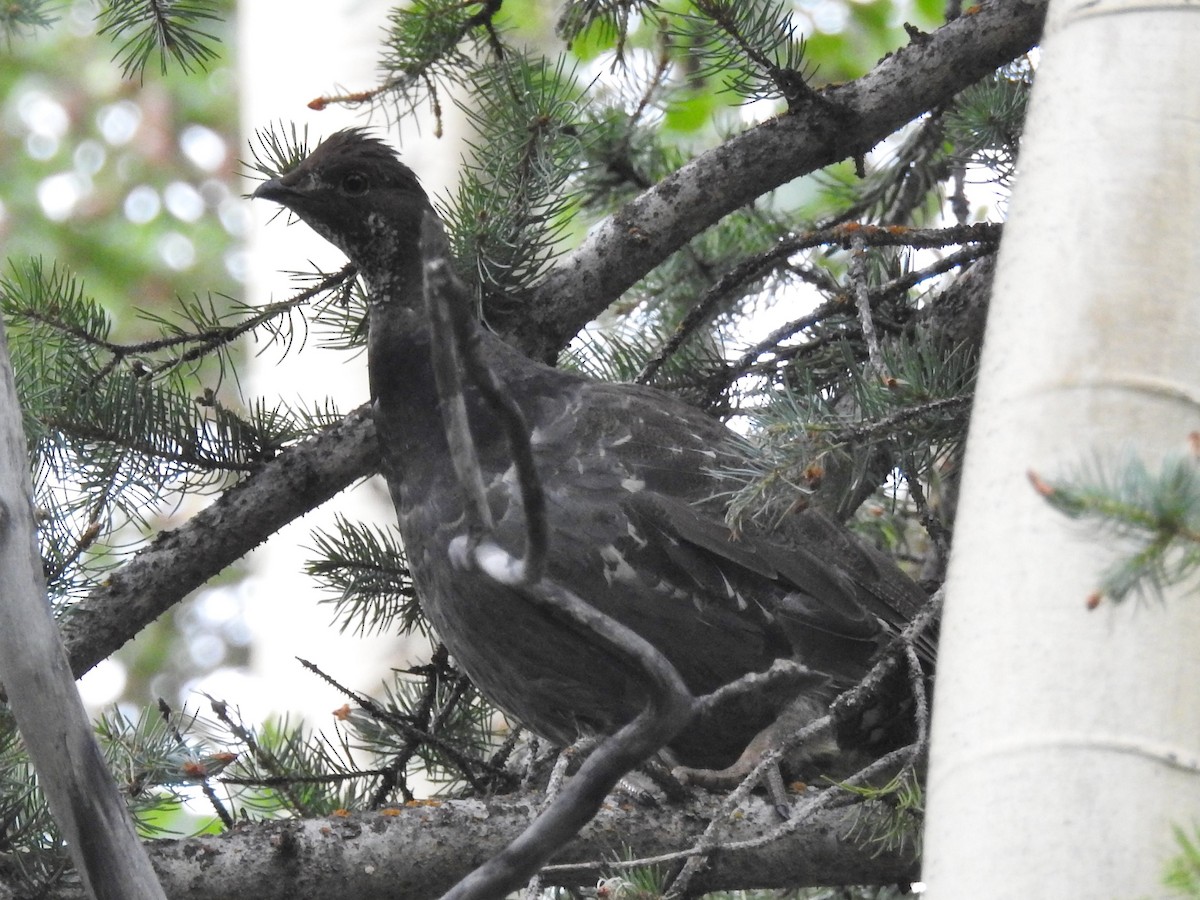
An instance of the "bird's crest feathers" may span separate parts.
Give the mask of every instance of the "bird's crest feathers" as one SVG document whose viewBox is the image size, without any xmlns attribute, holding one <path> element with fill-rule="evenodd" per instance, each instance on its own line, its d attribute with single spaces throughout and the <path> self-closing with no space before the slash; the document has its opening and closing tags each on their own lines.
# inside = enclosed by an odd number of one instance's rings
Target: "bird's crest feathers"
<svg viewBox="0 0 1200 900">
<path fill-rule="evenodd" d="M 384 164 L 400 164 L 399 156 L 395 149 L 381 139 L 371 134 L 367 129 L 359 127 L 351 127 L 333 133 L 320 144 L 306 159 L 301 165 L 319 166 L 335 164 L 348 159 L 358 162 L 372 161 Z"/>
<path fill-rule="evenodd" d="M 392 146 L 362 128 L 352 127 L 332 133 L 293 170 L 282 176 L 282 183 L 297 183 L 306 176 L 318 174 L 325 183 L 337 183 L 340 173 L 355 169 L 363 170 L 372 176 L 371 182 L 374 187 L 391 187 L 413 192 L 424 197 L 424 193 L 414 172 L 400 160 L 399 154 Z"/>
</svg>

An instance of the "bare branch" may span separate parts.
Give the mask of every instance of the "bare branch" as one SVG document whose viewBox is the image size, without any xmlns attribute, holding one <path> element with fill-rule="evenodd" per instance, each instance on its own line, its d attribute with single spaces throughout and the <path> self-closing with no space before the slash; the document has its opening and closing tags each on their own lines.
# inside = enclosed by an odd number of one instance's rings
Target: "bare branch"
<svg viewBox="0 0 1200 900">
<path fill-rule="evenodd" d="M 477 325 L 470 312 L 468 291 L 453 275 L 450 247 L 436 216 L 426 214 L 422 224 L 422 251 L 426 264 L 426 305 L 431 321 L 434 370 L 456 472 L 467 494 L 475 525 L 489 531 L 492 526 L 464 400 L 462 369 L 501 421 L 517 475 L 525 518 L 526 542 L 524 553 L 525 578 L 532 584 L 540 579 L 548 542 L 544 492 L 534 464 L 528 426 L 519 407 L 495 377 L 482 354 Z"/>
<path fill-rule="evenodd" d="M 866 246 L 860 235 L 855 235 L 851 241 L 851 253 L 849 265 L 849 277 L 854 293 L 856 307 L 863 338 L 868 350 L 868 365 L 874 377 L 882 381 L 886 381 L 888 374 L 882 358 L 882 352 L 871 309 L 867 267 Z"/>
</svg>

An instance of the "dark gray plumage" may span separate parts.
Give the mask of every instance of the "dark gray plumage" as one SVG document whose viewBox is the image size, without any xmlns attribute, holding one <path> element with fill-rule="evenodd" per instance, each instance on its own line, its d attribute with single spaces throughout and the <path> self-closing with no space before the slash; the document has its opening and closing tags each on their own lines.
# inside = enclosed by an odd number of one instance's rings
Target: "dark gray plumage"
<svg viewBox="0 0 1200 900">
<path fill-rule="evenodd" d="M 718 768 L 732 763 L 756 734 L 799 695 L 803 716 L 818 715 L 837 693 L 860 678 L 888 633 L 908 621 L 925 599 L 921 591 L 885 559 L 826 518 L 811 513 L 793 517 L 775 532 L 731 535 L 720 496 L 730 488 L 711 473 L 743 461 L 738 439 L 721 424 L 655 388 L 595 382 L 530 361 L 481 328 L 480 337 L 493 370 L 525 414 L 546 499 L 550 539 L 546 575 L 646 637 L 671 660 L 695 695 L 705 694 L 782 657 L 801 661 L 810 671 L 783 690 L 720 710 L 687 728 L 670 747 L 685 765 Z M 333 134 L 293 171 L 259 186 L 253 196 L 280 202 L 347 254 L 369 286 L 369 367 L 385 471 L 419 597 L 436 633 L 485 695 L 532 730 L 556 742 L 569 743 L 585 732 L 613 732 L 645 704 L 638 680 L 577 634 L 482 574 L 452 565 L 446 549 L 464 530 L 464 502 L 451 464 L 432 376 L 419 247 L 420 222 L 433 212 L 415 177 L 387 145 L 355 129 Z M 512 465 L 499 424 L 477 396 L 467 395 L 500 544 L 518 554 L 523 544 L 523 522 Z"/>
</svg>

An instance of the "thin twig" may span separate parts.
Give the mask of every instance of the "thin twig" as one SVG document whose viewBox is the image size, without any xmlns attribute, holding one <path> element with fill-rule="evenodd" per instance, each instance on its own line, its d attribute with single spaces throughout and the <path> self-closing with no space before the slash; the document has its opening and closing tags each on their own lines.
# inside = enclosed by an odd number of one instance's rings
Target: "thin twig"
<svg viewBox="0 0 1200 900">
<path fill-rule="evenodd" d="M 969 409 L 974 398 L 973 391 L 903 407 L 881 417 L 833 428 L 827 431 L 827 439 L 834 443 L 855 444 L 877 439 L 909 423 L 927 416 L 936 414 L 941 415 L 963 412 Z"/>
<path fill-rule="evenodd" d="M 678 325 L 666 343 L 645 365 L 635 379 L 639 383 L 648 383 L 672 354 L 709 318 L 722 301 L 739 288 L 782 267 L 790 256 L 803 250 L 825 245 L 850 243 L 852 247 L 883 246 L 905 246 L 929 249 L 962 243 L 973 245 L 945 258 L 927 272 L 911 273 L 883 287 L 871 290 L 865 277 L 855 278 L 853 256 L 851 273 L 856 289 L 869 290 L 867 302 L 904 290 L 932 275 L 951 269 L 984 253 L 980 246 L 994 247 L 1000 236 L 1000 226 L 987 223 L 941 229 L 881 228 L 854 223 L 806 232 L 782 240 L 767 252 L 743 261 L 727 272 L 712 285 Z M 737 372 L 746 368 L 760 355 L 775 344 L 814 324 L 842 307 L 840 298 L 820 306 L 819 310 L 776 332 L 745 354 L 730 370 Z"/>
<path fill-rule="evenodd" d="M 218 347 L 229 343 L 330 289 L 353 280 L 358 271 L 355 266 L 348 264 L 337 272 L 323 277 L 320 281 L 282 301 L 256 308 L 248 317 L 231 326 L 217 327 L 133 343 L 123 344 L 99 338 L 80 328 L 32 311 L 23 311 L 24 316 L 50 326 L 91 346 L 109 352 L 112 356 L 89 380 L 87 387 L 92 387 L 110 374 L 124 359 L 185 346 L 189 349 L 144 370 L 147 377 L 154 377 L 199 359 Z"/>
<path fill-rule="evenodd" d="M 810 722 L 762 755 L 759 760 L 738 786 L 727 796 L 699 839 L 690 850 L 686 851 L 687 861 L 667 892 L 668 897 L 683 897 L 691 879 L 703 868 L 706 857 L 721 846 L 721 835 L 738 805 L 745 800 L 766 774 L 777 765 L 792 748 L 829 729 L 832 723 L 831 717 L 827 715 Z"/>
<path fill-rule="evenodd" d="M 466 513 L 473 533 L 472 542 L 478 540 L 480 532 L 490 532 L 494 526 L 467 411 L 463 385 L 463 368 L 456 338 L 456 329 L 452 320 L 452 306 L 439 290 L 452 285 L 448 262 L 441 257 L 429 262 L 426 273 L 426 305 L 431 327 L 431 342 L 434 349 L 432 364 L 444 426 L 446 431 L 453 467 L 466 499 Z"/>
<path fill-rule="evenodd" d="M 546 809 L 561 792 L 570 764 L 577 757 L 580 741 L 570 746 L 563 748 L 557 755 L 544 791 L 541 809 Z M 540 895 L 542 880 L 540 873 L 536 873 L 529 879 L 524 892 L 524 900 L 536 900 Z"/>
<path fill-rule="evenodd" d="M 208 777 L 199 775 L 203 771 L 203 767 L 198 767 L 187 774 L 201 785 L 201 790 L 226 829 L 232 829 L 235 825 L 233 817 L 210 784 Z M 169 733 L 187 759 L 195 755 L 193 750 L 188 744 L 182 733 L 172 720 L 173 710 L 169 704 L 161 696 L 158 700 L 158 709 L 161 717 Z"/>
<path fill-rule="evenodd" d="M 911 270 L 877 287 L 871 289 L 870 297 L 872 304 L 895 297 L 925 281 L 995 253 L 997 247 L 981 244 L 971 244 L 940 258 L 925 268 Z"/>
<path fill-rule="evenodd" d="M 917 515 L 932 543 L 937 557 L 939 573 L 944 571 L 945 562 L 948 558 L 951 536 L 949 530 L 938 515 L 930 507 L 920 480 L 916 476 L 910 460 L 906 460 L 902 472 L 907 484 L 916 509 Z"/>
<path fill-rule="evenodd" d="M 801 250 L 834 243 L 844 244 L 858 236 L 865 246 L 908 246 L 914 249 L 930 249 L 961 243 L 966 245 L 925 267 L 905 273 L 881 285 L 867 288 L 870 307 L 896 296 L 925 281 L 993 253 L 1001 233 L 999 225 L 985 223 L 944 229 L 878 228 L 874 226 L 838 226 L 801 234 L 782 242 L 767 253 L 739 265 L 760 264 L 764 273 L 780 266 L 789 256 Z M 784 361 L 778 346 L 790 338 L 834 316 L 847 313 L 848 301 L 836 283 L 818 281 L 820 271 L 788 267 L 805 280 L 815 284 L 831 298 L 809 313 L 776 329 L 708 380 L 702 406 L 711 406 L 725 389 L 739 378 L 761 368 Z M 667 357 L 679 344 L 670 344 L 662 349 L 647 365 L 651 377 L 661 364 L 657 359 Z M 787 358 L 794 358 L 797 352 L 813 350 L 824 342 L 810 341 L 790 353 Z M 777 358 L 769 364 L 758 363 L 759 357 L 774 352 Z M 647 374 L 645 368 L 637 379 L 642 382 Z"/>
<path fill-rule="evenodd" d="M 455 278 L 449 260 L 448 242 L 435 216 L 427 215 L 422 224 L 422 247 L 426 260 L 426 305 L 431 319 L 434 371 L 456 473 L 467 494 L 471 513 L 482 532 L 491 532 L 493 525 L 464 394 L 465 375 L 501 421 L 517 475 L 524 514 L 526 544 L 523 555 L 529 581 L 535 582 L 541 577 L 548 541 L 544 493 L 533 457 L 528 425 L 519 406 L 499 382 L 484 359 L 475 321 L 470 316 L 465 287 Z"/>
<path fill-rule="evenodd" d="M 369 697 L 353 690 L 339 682 L 310 661 L 297 657 L 297 662 L 354 702 L 375 719 L 388 724 L 404 735 L 407 740 L 414 740 L 440 752 L 453 764 L 472 787 L 479 792 L 483 785 L 479 771 L 487 766 L 486 761 L 469 757 L 458 747 L 433 733 L 415 726 L 404 717 L 394 714 Z"/>
<path fill-rule="evenodd" d="M 849 263 L 849 277 L 853 288 L 860 327 L 867 348 L 869 369 L 878 380 L 886 382 L 888 375 L 883 359 L 879 338 L 875 328 L 870 299 L 866 246 L 861 236 L 857 235 L 851 240 L 851 253 Z"/>
<path fill-rule="evenodd" d="M 607 650 L 640 676 L 648 697 L 647 705 L 637 717 L 600 743 L 548 809 L 502 851 L 445 894 L 442 900 L 489 900 L 515 889 L 582 828 L 593 816 L 621 777 L 668 742 L 693 717 L 694 701 L 677 671 L 654 646 L 628 627 L 607 616 L 565 588 L 543 579 L 535 585 L 524 581 L 525 565 L 495 544 L 485 540 L 475 549 L 475 562 L 482 571 L 542 608 L 554 610 L 559 618 Z"/>
<path fill-rule="evenodd" d="M 914 718 L 917 725 L 917 735 L 915 743 L 920 749 L 928 746 L 930 713 L 926 685 L 926 674 L 912 642 L 903 645 L 903 652 L 908 671 L 909 688 L 914 702 Z"/>
<path fill-rule="evenodd" d="M 647 385 L 672 354 L 714 314 L 720 305 L 737 290 L 768 273 L 778 262 L 778 256 L 760 256 L 740 263 L 720 277 L 688 312 L 676 327 L 670 337 L 653 357 L 647 361 L 634 380 L 638 383 Z"/>
</svg>

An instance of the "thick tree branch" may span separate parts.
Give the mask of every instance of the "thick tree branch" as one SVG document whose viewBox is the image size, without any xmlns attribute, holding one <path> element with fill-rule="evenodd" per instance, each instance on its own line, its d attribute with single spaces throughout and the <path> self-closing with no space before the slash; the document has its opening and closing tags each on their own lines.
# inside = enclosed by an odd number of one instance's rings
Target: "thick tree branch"
<svg viewBox="0 0 1200 900">
<path fill-rule="evenodd" d="M 346 900 L 427 900 L 440 894 L 518 835 L 537 812 L 542 794 L 516 799 L 431 802 L 378 813 L 243 826 L 225 835 L 151 842 L 146 846 L 170 900 L 225 900 L 230 897 L 254 896 L 256 900 Z M 807 820 L 804 827 L 765 847 L 717 852 L 690 884 L 696 892 L 757 887 L 789 887 L 863 883 L 902 883 L 918 877 L 911 850 L 896 851 L 878 844 L 859 845 L 846 837 L 864 813 L 858 804 L 853 808 L 824 808 Z M 610 802 L 554 862 L 613 863 L 621 859 L 653 857 L 693 846 L 720 805 L 721 797 L 700 792 L 684 805 L 645 807 Z M 752 797 L 731 818 L 722 845 L 751 840 L 779 826 L 778 815 L 768 802 Z M 549 870 L 544 885 L 592 884 L 605 873 L 593 866 L 580 871 Z M 55 891 L 48 900 L 80 897 L 78 893 Z"/>
<path fill-rule="evenodd" d="M 591 232 L 581 247 L 557 264 L 531 292 L 519 327 L 504 328 L 526 336 L 525 349 L 537 358 L 553 359 L 562 345 L 632 285 L 697 234 L 740 207 L 789 181 L 849 157 L 862 155 L 888 135 L 1032 47 L 1039 38 L 1047 3 L 1043 0 L 989 0 L 970 15 L 956 19 L 919 42 L 900 49 L 859 80 L 824 90 L 821 99 L 798 112 L 773 119 L 734 137 L 692 161 L 640 195 Z"/>
<path fill-rule="evenodd" d="M 378 448 L 369 406 L 363 406 L 314 438 L 286 450 L 177 529 L 163 533 L 70 610 L 61 625 L 73 672 L 77 677 L 105 659 L 165 611 L 290 522 L 318 506 L 355 481 L 378 471 Z"/>
</svg>

